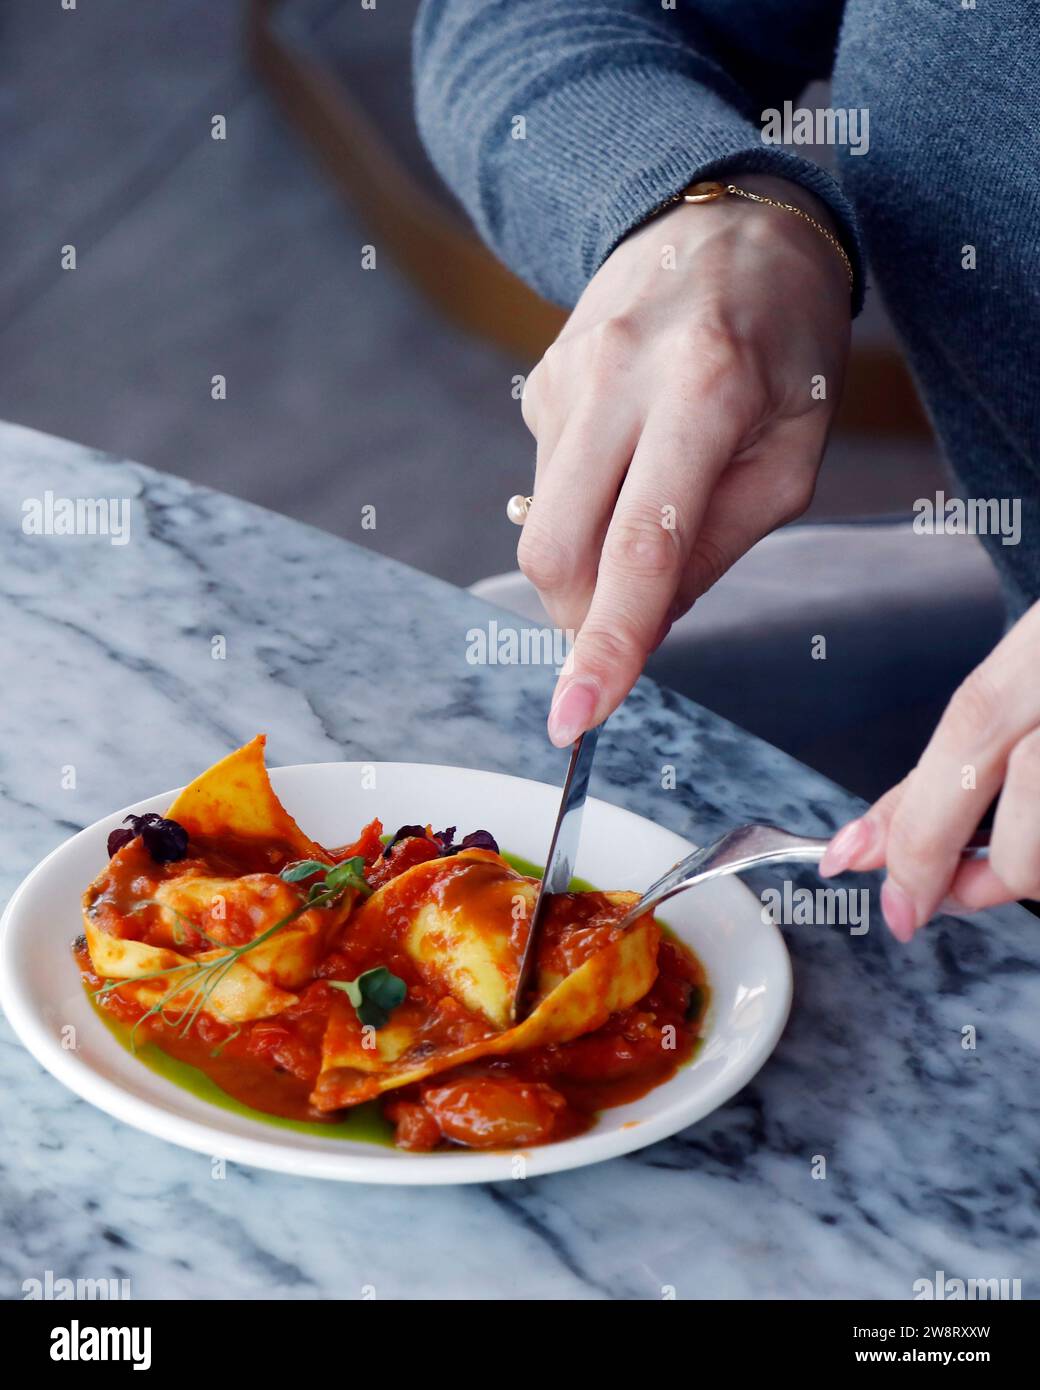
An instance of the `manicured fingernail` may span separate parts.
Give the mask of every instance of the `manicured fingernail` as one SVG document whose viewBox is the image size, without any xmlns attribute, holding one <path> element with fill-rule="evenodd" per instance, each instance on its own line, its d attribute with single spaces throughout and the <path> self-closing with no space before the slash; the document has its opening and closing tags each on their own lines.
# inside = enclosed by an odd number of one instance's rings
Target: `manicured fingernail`
<svg viewBox="0 0 1040 1390">
<path fill-rule="evenodd" d="M 548 719 L 548 731 L 551 742 L 561 748 L 569 745 L 592 724 L 600 693 L 599 681 L 588 677 L 577 677 L 566 682 L 560 689 L 553 702 Z"/>
<path fill-rule="evenodd" d="M 842 873 L 847 869 L 851 861 L 868 847 L 872 837 L 871 829 L 867 821 L 861 818 L 846 824 L 832 839 L 820 861 L 818 871 L 821 876 L 828 877 Z"/>
<path fill-rule="evenodd" d="M 881 905 L 884 917 L 893 935 L 900 941 L 905 943 L 911 940 L 918 925 L 916 909 L 908 894 L 891 878 L 887 878 L 882 886 L 881 895 Z"/>
</svg>

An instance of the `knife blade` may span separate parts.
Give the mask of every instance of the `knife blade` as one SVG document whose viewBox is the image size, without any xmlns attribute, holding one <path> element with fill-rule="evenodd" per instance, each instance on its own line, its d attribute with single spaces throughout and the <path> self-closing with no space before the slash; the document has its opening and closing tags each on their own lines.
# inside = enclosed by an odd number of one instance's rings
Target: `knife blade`
<svg viewBox="0 0 1040 1390">
<path fill-rule="evenodd" d="M 601 726 L 585 731 L 574 744 L 563 789 L 560 807 L 549 848 L 542 880 L 531 916 L 530 927 L 521 957 L 511 1010 L 511 1021 L 516 1024 L 523 1015 L 526 991 L 537 950 L 537 939 L 550 895 L 567 891 L 572 878 L 579 844 L 582 818 L 595 753 Z"/>
</svg>

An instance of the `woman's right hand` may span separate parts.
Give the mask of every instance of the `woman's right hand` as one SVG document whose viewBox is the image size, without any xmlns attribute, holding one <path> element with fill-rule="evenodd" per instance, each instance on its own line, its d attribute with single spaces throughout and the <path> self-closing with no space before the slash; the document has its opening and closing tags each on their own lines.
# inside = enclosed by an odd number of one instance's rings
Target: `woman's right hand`
<svg viewBox="0 0 1040 1390">
<path fill-rule="evenodd" d="M 850 292 L 844 263 L 819 232 L 791 213 L 730 196 L 711 203 L 675 206 L 623 240 L 592 279 L 558 338 L 528 379 L 523 402 L 524 418 L 538 442 L 534 499 L 518 548 L 520 568 L 536 586 L 556 626 L 577 632 L 575 645 L 558 683 L 549 719 L 550 738 L 561 747 L 607 717 L 623 700 L 672 623 L 762 536 L 803 513 L 811 500 L 830 422 L 839 398 L 849 342 Z M 733 177 L 738 186 L 795 204 L 829 227 L 825 207 L 800 187 L 771 177 Z"/>
</svg>

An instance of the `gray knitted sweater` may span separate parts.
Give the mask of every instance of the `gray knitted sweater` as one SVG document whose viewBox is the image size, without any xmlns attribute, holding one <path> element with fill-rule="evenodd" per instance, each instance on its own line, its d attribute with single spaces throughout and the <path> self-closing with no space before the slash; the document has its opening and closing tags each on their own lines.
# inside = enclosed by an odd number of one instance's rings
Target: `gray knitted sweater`
<svg viewBox="0 0 1040 1390">
<path fill-rule="evenodd" d="M 1040 596 L 1040 4 L 1033 0 L 506 0 L 424 0 L 414 36 L 418 124 L 434 162 L 496 254 L 531 285 L 557 302 L 571 305 L 618 240 L 692 179 L 739 171 L 775 173 L 805 185 L 830 206 L 857 267 L 857 308 L 864 288 L 864 250 L 904 344 L 944 448 L 970 497 L 1021 505 L 1021 540 L 1012 546 L 987 536 L 1015 615 Z M 808 80 L 831 76 L 833 109 L 868 114 L 869 143 L 837 145 L 839 181 L 810 161 L 763 139 L 763 114 L 797 102 Z"/>
</svg>

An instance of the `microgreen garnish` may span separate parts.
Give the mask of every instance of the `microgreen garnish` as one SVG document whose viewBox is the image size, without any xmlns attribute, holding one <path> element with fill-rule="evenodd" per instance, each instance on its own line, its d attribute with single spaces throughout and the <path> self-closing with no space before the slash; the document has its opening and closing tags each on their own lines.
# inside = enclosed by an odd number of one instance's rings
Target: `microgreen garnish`
<svg viewBox="0 0 1040 1390">
<path fill-rule="evenodd" d="M 242 1028 L 240 1024 L 224 1039 L 215 1046 L 210 1052 L 210 1057 L 213 1059 L 219 1058 L 228 1044 L 236 1039 L 242 1033 Z"/>
<path fill-rule="evenodd" d="M 356 888 L 364 896 L 368 896 L 372 891 L 364 877 L 365 860 L 360 855 L 352 858 L 342 861 L 326 872 L 325 882 L 328 887 L 338 890 L 348 887 Z"/>
<path fill-rule="evenodd" d="M 448 840 L 441 853 L 446 856 L 453 855 L 465 849 L 476 848 L 487 850 L 495 853 L 499 853 L 499 846 L 494 837 L 487 830 L 478 830 L 466 835 L 458 845 L 451 843 L 452 836 L 448 836 Z"/>
<path fill-rule="evenodd" d="M 307 878 L 317 873 L 324 874 L 330 866 L 325 863 L 311 859 L 294 862 L 281 870 L 280 877 L 287 882 L 297 882 Z"/>
<path fill-rule="evenodd" d="M 295 882 L 321 872 L 323 876 L 309 888 L 304 899 L 295 908 L 248 942 L 230 948 L 216 959 L 176 965 L 138 976 L 110 981 L 95 992 L 99 997 L 130 983 L 167 977 L 174 981 L 169 990 L 136 1021 L 130 1035 L 131 1049 L 135 1046 L 136 1030 L 149 1018 L 159 1016 L 184 1036 L 188 1036 L 198 1016 L 229 971 L 241 958 L 312 908 L 335 906 L 351 888 L 366 894 L 372 891 L 363 878 L 364 860 L 357 857 L 332 866 L 313 861 L 302 861 L 283 870 L 281 876 L 286 882 Z M 191 930 L 213 945 L 225 946 L 171 906 L 151 900 L 141 900 L 129 910 L 132 914 L 151 906 L 161 906 L 172 913 L 179 929 Z M 167 1018 L 166 1009 L 187 988 L 188 998 L 175 1018 Z"/>
<path fill-rule="evenodd" d="M 326 980 L 330 986 L 347 994 L 360 1022 L 364 1025 L 380 1029 L 389 1022 L 391 1011 L 403 1002 L 407 994 L 406 983 L 384 966 L 378 966 L 364 972 L 352 981 Z"/>
<path fill-rule="evenodd" d="M 426 827 L 415 825 L 405 825 L 399 828 L 395 834 L 389 837 L 384 845 L 383 854 L 388 853 L 399 841 L 409 838 L 427 838 Z"/>
<path fill-rule="evenodd" d="M 135 914 L 152 905 L 170 913 L 175 919 L 171 934 L 175 945 L 183 945 L 191 940 L 192 934 L 199 936 L 212 945 L 220 947 L 225 946 L 225 942 L 209 934 L 198 924 L 174 907 L 157 899 L 141 899 L 129 911 Z"/>
<path fill-rule="evenodd" d="M 457 828 L 452 825 L 441 831 L 428 833 L 425 827 L 417 825 L 404 825 L 385 844 L 383 854 L 385 858 L 399 841 L 410 838 L 427 839 L 439 846 L 440 856 L 444 857 L 456 855 L 464 849 L 475 848 L 486 849 L 498 854 L 499 848 L 493 836 L 487 830 L 477 830 L 465 836 L 459 844 L 454 843 Z"/>
<path fill-rule="evenodd" d="M 321 874 L 308 890 L 308 901 L 313 905 L 323 905 L 328 895 L 337 896 L 348 888 L 354 888 L 363 896 L 367 896 L 373 891 L 364 878 L 365 861 L 360 855 L 330 866 L 315 860 L 301 860 L 287 866 L 281 871 L 280 877 L 286 882 L 295 883 Z"/>
<path fill-rule="evenodd" d="M 110 832 L 107 842 L 107 849 L 110 857 L 136 836 L 140 836 L 146 849 L 156 863 L 177 862 L 187 855 L 189 838 L 187 830 L 177 822 L 154 813 L 146 813 L 139 816 L 131 814 L 124 818 L 124 826 Z"/>
</svg>

